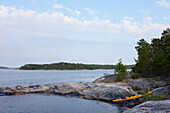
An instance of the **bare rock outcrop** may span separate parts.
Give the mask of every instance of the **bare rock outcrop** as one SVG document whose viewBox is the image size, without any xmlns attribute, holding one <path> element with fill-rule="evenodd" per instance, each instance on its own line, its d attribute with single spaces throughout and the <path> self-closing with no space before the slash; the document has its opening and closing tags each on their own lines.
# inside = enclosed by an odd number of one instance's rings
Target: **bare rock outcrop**
<svg viewBox="0 0 170 113">
<path fill-rule="evenodd" d="M 144 103 L 140 104 L 136 106 L 131 109 L 124 112 L 122 113 L 170 113 L 170 100 L 165 100 L 161 101 L 148 101 Z"/>
<path fill-rule="evenodd" d="M 112 74 L 106 74 L 105 72 L 105 76 L 103 76 L 99 78 L 94 81 L 95 83 L 106 82 L 113 82 L 115 80 L 115 76 Z"/>
<path fill-rule="evenodd" d="M 103 86 L 96 83 L 58 83 L 56 84 L 41 85 L 29 86 L 24 86 L 8 87 L 4 87 L 0 88 L 0 94 L 3 95 L 17 95 L 21 94 L 36 93 L 45 93 L 50 94 L 67 95 L 72 95 L 81 96 L 81 98 L 92 99 L 98 100 L 109 101 L 115 98 L 119 98 L 132 95 L 132 92 L 128 92 L 130 91 L 118 87 L 108 86 Z"/>
<path fill-rule="evenodd" d="M 158 88 L 157 88 L 153 90 L 152 91 L 151 97 L 152 96 L 157 96 L 157 95 L 165 97 L 168 99 L 170 99 L 170 85 L 167 86 Z"/>
<path fill-rule="evenodd" d="M 136 91 L 138 90 L 147 89 L 152 90 L 156 88 L 162 87 L 167 85 L 168 84 L 164 81 L 148 80 L 144 78 L 134 79 L 129 79 L 126 81 L 118 82 L 114 82 L 115 78 L 115 75 L 114 77 L 112 74 L 108 75 L 107 75 L 99 78 L 94 81 L 94 83 L 109 83 L 113 85 L 120 84 L 116 86 L 124 86 L 128 87 L 128 86 L 132 88 L 132 89 Z"/>
</svg>

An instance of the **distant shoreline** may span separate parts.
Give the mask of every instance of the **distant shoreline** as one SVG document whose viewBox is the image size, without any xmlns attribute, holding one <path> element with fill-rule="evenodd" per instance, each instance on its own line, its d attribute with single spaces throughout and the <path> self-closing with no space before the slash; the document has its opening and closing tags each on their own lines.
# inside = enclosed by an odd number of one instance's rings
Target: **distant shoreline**
<svg viewBox="0 0 170 113">
<path fill-rule="evenodd" d="M 14 70 L 113 70 L 111 69 L 22 69 L 17 68 L 17 69 Z M 132 68 L 128 68 L 126 69 L 130 69 Z M 114 67 L 113 69 L 115 69 Z M 9 69 L 10 69 L 10 68 L 9 67 Z"/>
<path fill-rule="evenodd" d="M 2 66 L 0 66 L 0 69 L 10 69 L 10 68 Z"/>
<path fill-rule="evenodd" d="M 115 69 L 116 65 L 107 65 L 93 64 L 89 64 L 75 63 L 59 62 L 60 63 L 45 64 L 25 64 L 25 65 L 20 67 L 20 68 L 17 69 L 21 70 L 95 70 L 110 69 Z M 126 69 L 131 69 L 134 65 L 124 65 L 128 68 Z"/>
</svg>

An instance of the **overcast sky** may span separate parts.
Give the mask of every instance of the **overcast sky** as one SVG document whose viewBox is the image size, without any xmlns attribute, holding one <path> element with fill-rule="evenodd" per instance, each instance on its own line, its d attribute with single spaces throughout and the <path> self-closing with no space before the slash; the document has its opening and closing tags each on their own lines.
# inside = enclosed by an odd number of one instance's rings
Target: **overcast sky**
<svg viewBox="0 0 170 113">
<path fill-rule="evenodd" d="M 153 38 L 161 36 L 162 31 L 170 26 L 170 0 L 0 0 L 0 66 L 18 67 L 27 63 L 51 63 L 63 61 L 67 62 L 71 62 L 103 64 L 116 64 L 121 57 L 124 64 L 135 64 L 134 58 L 137 58 L 137 54 L 135 48 L 136 44 L 139 39 L 143 38 L 149 42 Z"/>
</svg>

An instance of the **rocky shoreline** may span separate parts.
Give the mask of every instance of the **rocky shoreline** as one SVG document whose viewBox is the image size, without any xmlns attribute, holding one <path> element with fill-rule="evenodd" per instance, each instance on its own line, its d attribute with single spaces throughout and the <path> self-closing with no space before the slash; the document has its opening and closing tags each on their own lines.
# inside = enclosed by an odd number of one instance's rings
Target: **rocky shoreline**
<svg viewBox="0 0 170 113">
<path fill-rule="evenodd" d="M 111 102 L 112 99 L 125 97 L 126 96 L 130 96 L 134 94 L 139 93 L 141 89 L 147 89 L 151 91 L 152 90 L 153 91 L 152 96 L 157 95 L 161 95 L 165 96 L 169 100 L 165 100 L 162 102 L 155 101 L 153 102 L 156 107 L 158 103 L 161 104 L 165 104 L 165 101 L 170 107 L 170 85 L 163 81 L 158 81 L 142 79 L 129 79 L 128 81 L 124 82 L 119 82 L 103 83 L 107 80 L 109 80 L 110 76 L 105 76 L 95 80 L 92 84 L 91 82 L 83 83 L 59 83 L 55 84 L 39 85 L 20 86 L 8 87 L 1 87 L 0 90 L 0 96 L 11 95 L 18 95 L 36 93 L 45 93 L 49 95 L 65 95 L 76 96 L 80 98 L 88 99 L 93 100 L 98 100 L 102 101 Z M 136 109 L 141 110 L 139 105 L 137 104 L 144 104 L 142 99 L 140 99 L 135 102 L 126 102 L 126 106 L 129 107 L 133 107 L 132 110 L 136 108 Z M 170 108 L 164 107 L 166 108 L 159 108 L 165 111 L 165 109 L 170 111 Z M 151 106 L 148 110 L 152 110 Z M 148 105 L 148 102 L 146 102 L 146 105 Z M 136 104 L 137 105 L 139 106 L 137 108 Z"/>
<path fill-rule="evenodd" d="M 4 87 L 0 88 L 0 94 L 3 95 L 19 95 L 23 94 L 40 93 L 46 93 L 50 95 L 50 94 L 55 95 L 69 95 L 78 96 L 81 98 L 89 99 L 94 100 L 110 101 L 111 100 L 115 98 L 123 97 L 132 95 L 132 93 L 131 92 L 124 89 L 118 88 L 119 87 L 106 86 L 101 84 L 95 83 L 59 83 L 55 84 L 40 85 L 30 86 L 22 86 L 8 87 Z"/>
</svg>

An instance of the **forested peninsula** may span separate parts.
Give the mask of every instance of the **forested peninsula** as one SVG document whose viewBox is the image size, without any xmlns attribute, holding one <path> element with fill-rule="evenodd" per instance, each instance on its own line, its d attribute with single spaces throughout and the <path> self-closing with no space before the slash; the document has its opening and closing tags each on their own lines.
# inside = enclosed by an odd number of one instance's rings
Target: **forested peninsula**
<svg viewBox="0 0 170 113">
<path fill-rule="evenodd" d="M 88 70 L 101 69 L 115 69 L 116 65 L 105 65 L 93 64 L 89 64 L 75 63 L 59 62 L 60 63 L 45 64 L 27 64 L 23 66 L 22 66 L 18 69 L 27 70 L 79 70 L 84 69 Z M 126 65 L 127 69 L 131 69 L 134 65 Z"/>
</svg>

